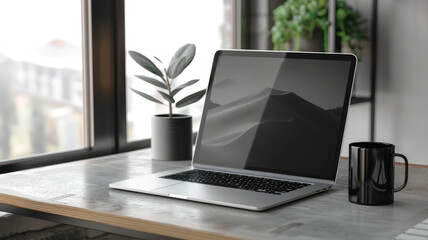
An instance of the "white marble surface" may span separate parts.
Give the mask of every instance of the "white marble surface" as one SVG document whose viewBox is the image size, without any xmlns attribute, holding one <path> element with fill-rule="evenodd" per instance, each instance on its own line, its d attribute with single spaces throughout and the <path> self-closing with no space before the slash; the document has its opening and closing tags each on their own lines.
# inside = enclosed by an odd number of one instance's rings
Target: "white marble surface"
<svg viewBox="0 0 428 240">
<path fill-rule="evenodd" d="M 290 239 L 294 240 L 313 239 L 391 239 L 418 223 L 428 218 L 428 168 L 411 168 L 408 186 L 402 191 L 395 194 L 395 204 L 387 206 L 360 206 L 349 202 L 347 191 L 347 160 L 340 160 L 338 183 L 329 191 L 263 212 L 256 212 L 166 198 L 110 189 L 109 183 L 151 173 L 187 165 L 189 161 L 168 162 L 151 160 L 148 151 L 142 150 L 128 153 L 57 165 L 0 175 L 0 194 L 18 196 L 22 198 L 46 202 L 61 206 L 69 206 L 101 213 L 108 213 L 133 219 L 177 227 L 186 231 L 190 234 L 200 232 L 214 235 L 212 239 L 224 237 L 251 239 Z M 401 180 L 403 169 L 397 165 L 397 185 Z"/>
</svg>

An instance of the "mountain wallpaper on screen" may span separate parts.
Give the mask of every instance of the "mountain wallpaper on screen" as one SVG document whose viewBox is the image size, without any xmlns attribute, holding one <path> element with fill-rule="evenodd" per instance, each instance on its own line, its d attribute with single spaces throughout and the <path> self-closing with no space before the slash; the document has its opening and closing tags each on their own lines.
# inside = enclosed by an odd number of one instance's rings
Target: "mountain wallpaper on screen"
<svg viewBox="0 0 428 240">
<path fill-rule="evenodd" d="M 319 171 L 327 171 L 322 159 L 334 157 L 335 149 L 339 132 L 341 108 L 325 110 L 291 92 L 287 92 L 270 88 L 266 88 L 257 93 L 221 106 L 215 103 L 210 103 L 200 149 L 202 156 L 212 158 L 203 160 L 207 163 L 224 163 L 224 166 L 257 170 L 264 170 L 274 168 L 281 172 L 285 172 L 291 174 L 300 172 L 308 167 L 308 163 L 311 162 L 311 168 L 319 169 Z M 310 159 L 319 158 L 315 166 Z"/>
</svg>

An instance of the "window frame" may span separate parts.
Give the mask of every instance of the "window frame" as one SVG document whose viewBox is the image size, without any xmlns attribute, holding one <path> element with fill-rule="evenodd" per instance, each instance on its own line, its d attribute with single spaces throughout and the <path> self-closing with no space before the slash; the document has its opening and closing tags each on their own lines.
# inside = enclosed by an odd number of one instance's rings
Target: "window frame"
<svg viewBox="0 0 428 240">
<path fill-rule="evenodd" d="M 116 77 L 117 110 L 117 152 L 123 152 L 146 148 L 150 147 L 151 140 L 147 139 L 139 140 L 128 142 L 127 135 L 127 123 L 126 82 L 126 69 L 125 60 L 126 56 L 125 37 L 125 0 L 116 0 L 115 3 L 115 17 L 116 15 L 115 28 L 116 44 L 115 48 L 116 60 Z"/>
</svg>

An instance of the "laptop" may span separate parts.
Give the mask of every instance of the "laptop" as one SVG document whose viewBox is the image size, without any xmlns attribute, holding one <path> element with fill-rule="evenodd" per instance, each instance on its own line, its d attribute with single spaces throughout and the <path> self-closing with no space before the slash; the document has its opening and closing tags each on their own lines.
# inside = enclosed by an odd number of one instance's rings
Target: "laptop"
<svg viewBox="0 0 428 240">
<path fill-rule="evenodd" d="M 215 54 L 193 159 L 191 166 L 134 178 L 109 184 L 110 188 L 245 209 L 257 211 L 261 211 L 324 191 L 332 187 L 335 183 L 342 141 L 356 67 L 356 57 L 351 54 L 268 51 L 235 50 L 220 50 Z"/>
</svg>

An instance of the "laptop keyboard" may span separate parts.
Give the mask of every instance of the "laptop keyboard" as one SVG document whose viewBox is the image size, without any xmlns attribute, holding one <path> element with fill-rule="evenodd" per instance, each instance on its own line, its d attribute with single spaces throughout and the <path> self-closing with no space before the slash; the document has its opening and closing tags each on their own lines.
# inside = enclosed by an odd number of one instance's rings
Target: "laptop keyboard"
<svg viewBox="0 0 428 240">
<path fill-rule="evenodd" d="M 305 187 L 311 184 L 304 183 L 281 180 L 271 179 L 259 177 L 255 177 L 233 174 L 194 169 L 194 170 L 187 171 L 165 176 L 161 177 L 167 179 L 184 181 L 224 187 L 240 189 L 278 195 Z"/>
</svg>

